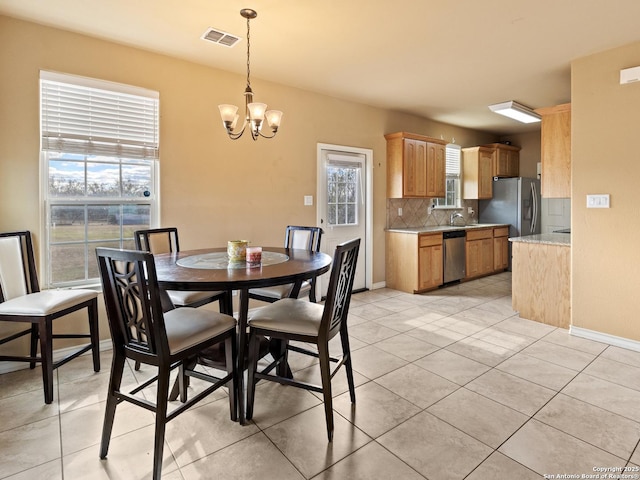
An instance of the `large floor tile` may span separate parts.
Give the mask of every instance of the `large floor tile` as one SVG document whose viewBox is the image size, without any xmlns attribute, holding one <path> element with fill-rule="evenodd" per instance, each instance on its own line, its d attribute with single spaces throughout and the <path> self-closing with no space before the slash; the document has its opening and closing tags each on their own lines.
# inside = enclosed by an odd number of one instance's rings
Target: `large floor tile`
<svg viewBox="0 0 640 480">
<path fill-rule="evenodd" d="M 499 327 L 493 326 L 494 327 L 489 327 L 472 335 L 471 337 L 511 350 L 519 351 L 533 343 L 536 340 L 525 335 L 500 329 Z"/>
<path fill-rule="evenodd" d="M 397 356 L 409 362 L 414 361 L 438 350 L 439 347 L 415 338 L 405 334 L 400 334 L 381 341 L 375 344 L 376 347 L 386 352 Z"/>
<path fill-rule="evenodd" d="M 315 365 L 306 369 L 295 372 L 294 377 L 296 380 L 314 384 L 318 386 L 322 385 L 320 370 L 319 366 Z M 348 382 L 346 373 L 346 369 L 343 365 L 332 379 L 331 382 L 332 396 L 335 397 L 343 393 L 348 391 Z M 370 380 L 361 374 L 354 370 L 353 369 L 354 384 L 356 387 L 370 381 Z M 319 392 L 309 392 L 321 400 L 323 398 L 323 394 Z M 335 368 L 335 364 L 332 364 L 332 369 Z M 296 387 L 287 387 L 291 389 Z"/>
<path fill-rule="evenodd" d="M 311 478 L 363 446 L 371 440 L 367 435 L 339 415 L 334 413 L 334 433 L 332 442 L 328 442 L 325 418 L 324 405 L 319 405 L 269 428 L 264 432 L 276 446 L 302 474 L 306 478 Z"/>
<path fill-rule="evenodd" d="M 640 423 L 634 422 L 618 415 L 568 396 L 560 394 L 553 399 L 535 415 L 536 419 L 617 456 L 623 458 L 630 458 L 640 438 Z"/>
<path fill-rule="evenodd" d="M 0 478 L 22 472 L 46 463 L 60 457 L 60 445 L 59 422 L 58 417 L 51 417 L 31 423 L 0 433 Z"/>
<path fill-rule="evenodd" d="M 41 367 L 37 366 L 33 370 L 26 368 L 2 374 L 0 374 L 0 399 L 9 397 L 33 391 L 40 391 L 43 404 L 44 402 L 44 392 Z M 54 371 L 53 381 L 54 387 L 54 401 L 56 396 L 58 380 L 57 371 Z"/>
<path fill-rule="evenodd" d="M 608 346 L 607 344 L 591 340 L 578 337 L 570 334 L 568 330 L 560 328 L 558 328 L 544 337 L 544 341 L 571 348 L 580 351 L 594 355 L 597 355 L 603 352 Z"/>
<path fill-rule="evenodd" d="M 572 380 L 577 375 L 576 371 L 527 355 L 522 352 L 513 356 L 496 366 L 497 369 L 527 380 L 542 386 L 556 391 L 560 390 Z"/>
<path fill-rule="evenodd" d="M 59 411 L 58 402 L 55 401 L 50 404 L 44 403 L 43 392 L 38 390 L 34 390 L 4 398 L 0 398 L 0 432 L 58 415 Z"/>
<path fill-rule="evenodd" d="M 516 315 L 502 320 L 495 324 L 498 329 L 528 336 L 537 339 L 539 339 L 547 335 L 558 328 L 538 322 L 521 318 Z"/>
<path fill-rule="evenodd" d="M 606 358 L 622 363 L 638 367 L 640 367 L 640 351 L 635 351 L 614 346 L 610 346 L 602 352 L 601 357 Z"/>
<path fill-rule="evenodd" d="M 275 424 L 296 414 L 318 405 L 321 401 L 309 391 L 295 387 L 282 385 L 276 382 L 262 381 L 256 385 L 254 404 L 253 417 L 253 421 L 259 428 L 263 429 Z M 295 378 L 305 379 L 296 371 Z"/>
<path fill-rule="evenodd" d="M 428 408 L 427 411 L 476 439 L 494 448 L 498 447 L 530 418 L 529 417 L 501 404 L 466 389 L 461 388 Z"/>
<path fill-rule="evenodd" d="M 535 420 L 531 420 L 500 447 L 499 451 L 541 475 L 555 475 L 559 473 L 578 476 L 572 478 L 587 478 L 580 475 L 594 474 L 594 467 L 602 466 L 613 467 L 623 467 L 627 461 L 621 459 L 561 431 Z"/>
<path fill-rule="evenodd" d="M 409 364 L 395 371 L 376 379 L 375 382 L 416 405 L 421 408 L 426 408 L 461 387 L 456 384 L 413 364 Z"/>
<path fill-rule="evenodd" d="M 465 480 L 540 480 L 540 475 L 502 454 L 496 451 L 473 471 Z"/>
<path fill-rule="evenodd" d="M 426 356 L 413 363 L 459 385 L 463 385 L 476 378 L 490 369 L 488 366 L 444 349 L 442 349 Z"/>
<path fill-rule="evenodd" d="M 556 394 L 556 392 L 528 381 L 494 369 L 484 374 L 466 385 L 465 387 L 475 392 L 513 409 L 530 416 L 534 414 Z"/>
<path fill-rule="evenodd" d="M 518 350 L 513 350 L 484 341 L 476 338 L 468 337 L 445 348 L 450 351 L 466 357 L 489 366 L 494 367 L 508 358 L 516 354 Z"/>
<path fill-rule="evenodd" d="M 349 336 L 365 343 L 372 344 L 393 336 L 398 335 L 398 331 L 375 322 L 370 321 L 368 322 L 359 324 L 349 328 Z"/>
<path fill-rule="evenodd" d="M 313 480 L 387 480 L 391 479 L 414 480 L 423 480 L 425 479 L 414 470 L 376 442 L 371 442 L 360 449 L 313 478 Z"/>
<path fill-rule="evenodd" d="M 356 403 L 352 405 L 349 392 L 341 395 L 334 400 L 334 411 L 338 412 L 357 427 L 374 439 L 420 412 L 420 408 L 392 392 L 374 382 L 370 382 L 356 389 Z"/>
<path fill-rule="evenodd" d="M 408 362 L 395 355 L 386 352 L 374 346 L 369 346 L 358 350 L 351 353 L 353 370 L 361 374 L 370 379 L 374 379 L 393 371 L 407 364 Z"/>
<path fill-rule="evenodd" d="M 544 339 L 529 346 L 523 350 L 523 353 L 573 370 L 580 371 L 585 368 L 588 364 L 594 360 L 595 355 L 579 351 L 553 343 L 544 341 Z"/>
<path fill-rule="evenodd" d="M 426 324 L 428 325 L 421 326 L 407 332 L 408 335 L 439 347 L 445 347 L 467 337 L 467 335 L 445 328 L 440 327 L 438 328 L 433 328 L 438 325 Z"/>
<path fill-rule="evenodd" d="M 202 458 L 181 468 L 182 478 L 188 480 L 257 479 L 265 480 L 303 480 L 304 478 L 279 450 L 269 440 L 263 433 L 259 432 L 223 449 Z"/>
<path fill-rule="evenodd" d="M 378 442 L 428 479 L 439 480 L 459 480 L 464 478 L 491 454 L 492 449 L 480 442 L 427 412 L 423 412 L 415 417 L 410 421 L 399 426 L 379 438 Z"/>
<path fill-rule="evenodd" d="M 587 374 L 581 373 L 562 390 L 562 393 L 630 419 L 640 423 L 640 392 Z"/>
<path fill-rule="evenodd" d="M 0 474 L 0 478 L 7 480 L 32 480 L 36 479 L 57 480 L 62 480 L 62 460 L 57 459 L 19 473 L 6 477 L 2 476 L 5 474 Z"/>
<path fill-rule="evenodd" d="M 386 309 L 377 305 L 368 303 L 354 308 L 350 308 L 350 312 L 363 318 L 371 319 L 383 317 L 394 313 L 392 310 Z"/>
<path fill-rule="evenodd" d="M 640 391 L 640 367 L 629 365 L 613 360 L 606 358 L 596 358 L 593 362 L 586 367 L 583 371 L 585 373 L 613 383 Z"/>
</svg>

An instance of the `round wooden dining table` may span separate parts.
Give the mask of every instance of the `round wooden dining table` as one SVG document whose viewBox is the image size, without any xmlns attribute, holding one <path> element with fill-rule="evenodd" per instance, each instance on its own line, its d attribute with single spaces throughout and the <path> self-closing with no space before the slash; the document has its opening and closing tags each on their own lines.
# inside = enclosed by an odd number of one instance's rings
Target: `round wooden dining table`
<svg viewBox="0 0 640 480">
<path fill-rule="evenodd" d="M 238 309 L 238 372 L 245 372 L 245 353 L 248 341 L 246 332 L 249 306 L 249 289 L 255 288 L 288 284 L 294 284 L 290 297 L 296 298 L 304 281 L 327 272 L 330 268 L 332 259 L 329 255 L 319 252 L 312 252 L 307 250 L 273 247 L 263 247 L 262 262 L 259 266 L 250 266 L 245 262 L 234 262 L 229 260 L 226 248 L 216 248 L 184 251 L 154 255 L 156 270 L 159 286 L 164 290 L 212 291 L 233 290 L 238 291 L 239 302 Z M 238 374 L 238 402 L 240 423 L 245 423 L 245 398 L 243 380 L 243 374 Z M 233 314 L 232 305 L 226 305 L 224 313 Z"/>
</svg>

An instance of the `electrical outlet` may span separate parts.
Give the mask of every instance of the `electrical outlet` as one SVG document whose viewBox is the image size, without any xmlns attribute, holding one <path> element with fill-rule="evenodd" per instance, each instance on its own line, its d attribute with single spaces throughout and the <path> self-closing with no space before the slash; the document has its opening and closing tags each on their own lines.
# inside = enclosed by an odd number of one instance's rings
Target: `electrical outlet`
<svg viewBox="0 0 640 480">
<path fill-rule="evenodd" d="M 403 211 L 402 207 L 399 207 L 398 210 L 398 216 L 402 216 L 403 215 Z"/>
<path fill-rule="evenodd" d="M 312 206 L 313 204 L 313 196 L 309 195 L 305 195 L 304 198 L 304 205 L 307 206 Z"/>
</svg>

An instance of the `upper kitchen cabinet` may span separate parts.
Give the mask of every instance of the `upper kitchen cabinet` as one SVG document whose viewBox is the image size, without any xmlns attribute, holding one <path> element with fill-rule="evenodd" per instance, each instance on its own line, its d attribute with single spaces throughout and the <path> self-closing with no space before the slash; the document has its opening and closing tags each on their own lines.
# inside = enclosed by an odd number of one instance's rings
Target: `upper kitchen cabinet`
<svg viewBox="0 0 640 480">
<path fill-rule="evenodd" d="M 384 135 L 387 142 L 387 198 L 440 198 L 445 196 L 445 141 L 411 133 L 400 132 Z"/>
<path fill-rule="evenodd" d="M 493 153 L 492 172 L 494 177 L 517 177 L 519 174 L 519 155 L 520 147 L 498 143 L 493 143 L 495 144 L 484 145 L 484 147 L 493 148 Z"/>
<path fill-rule="evenodd" d="M 471 147 L 462 149 L 463 169 L 463 199 L 490 199 L 493 195 L 493 161 L 494 149 L 487 147 Z"/>
<path fill-rule="evenodd" d="M 571 194 L 571 103 L 550 107 L 535 110 L 542 116 L 541 133 L 541 161 L 542 165 L 541 176 L 541 193 L 544 198 L 569 198 Z"/>
</svg>

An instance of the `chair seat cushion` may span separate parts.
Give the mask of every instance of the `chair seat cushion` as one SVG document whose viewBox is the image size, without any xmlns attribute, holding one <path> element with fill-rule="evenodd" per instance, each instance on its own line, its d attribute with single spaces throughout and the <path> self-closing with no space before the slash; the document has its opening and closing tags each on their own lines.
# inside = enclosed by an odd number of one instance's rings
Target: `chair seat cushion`
<svg viewBox="0 0 640 480">
<path fill-rule="evenodd" d="M 13 298 L 0 304 L 0 314 L 23 316 L 41 316 L 50 315 L 74 306 L 97 297 L 99 292 L 86 289 L 66 289 L 54 290 L 52 289 L 33 293 Z"/>
<path fill-rule="evenodd" d="M 192 346 L 217 336 L 229 330 L 236 328 L 236 320 L 231 316 L 205 309 L 199 308 L 186 307 L 168 311 L 164 315 L 165 326 L 170 352 L 171 354 L 175 354 Z"/>
<path fill-rule="evenodd" d="M 281 299 L 288 298 L 293 288 L 293 284 L 287 284 L 275 286 L 250 289 L 249 291 L 250 295 L 257 295 L 277 299 Z M 301 286 L 298 298 L 309 296 L 310 288 L 310 282 L 304 281 Z"/>
<path fill-rule="evenodd" d="M 183 306 L 188 305 L 208 298 L 217 296 L 225 292 L 217 291 L 182 291 L 168 290 L 167 292 L 172 302 L 176 306 Z"/>
<path fill-rule="evenodd" d="M 263 328 L 276 332 L 291 333 L 303 335 L 317 336 L 319 331 L 321 321 L 324 309 L 323 305 L 296 299 L 286 298 L 254 311 L 248 321 L 249 326 L 259 328 Z"/>
</svg>

